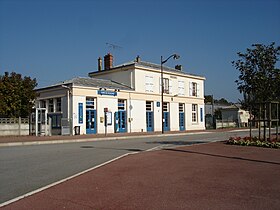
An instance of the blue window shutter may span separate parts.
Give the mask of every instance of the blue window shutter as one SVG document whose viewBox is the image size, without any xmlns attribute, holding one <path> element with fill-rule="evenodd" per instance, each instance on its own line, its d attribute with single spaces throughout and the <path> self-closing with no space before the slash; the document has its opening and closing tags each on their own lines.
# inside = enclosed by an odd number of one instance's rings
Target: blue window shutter
<svg viewBox="0 0 280 210">
<path fill-rule="evenodd" d="M 204 119 L 203 112 L 203 108 L 200 108 L 200 117 L 202 123 L 203 121 L 203 117 Z"/>
<path fill-rule="evenodd" d="M 79 118 L 77 119 L 79 119 L 79 123 L 82 124 L 83 122 L 83 103 L 79 103 L 79 113 L 78 114 Z"/>
</svg>

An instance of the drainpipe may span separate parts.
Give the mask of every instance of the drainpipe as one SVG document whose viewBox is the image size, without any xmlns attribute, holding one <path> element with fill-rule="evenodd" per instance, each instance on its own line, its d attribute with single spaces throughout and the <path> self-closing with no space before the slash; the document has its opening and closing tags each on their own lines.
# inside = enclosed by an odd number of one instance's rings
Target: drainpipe
<svg viewBox="0 0 280 210">
<path fill-rule="evenodd" d="M 73 135 L 72 121 L 70 117 L 70 94 L 72 93 L 71 88 L 65 85 L 61 85 L 61 87 L 67 89 L 67 117 L 69 124 L 70 129 L 69 132 L 70 130 L 70 135 Z"/>
</svg>

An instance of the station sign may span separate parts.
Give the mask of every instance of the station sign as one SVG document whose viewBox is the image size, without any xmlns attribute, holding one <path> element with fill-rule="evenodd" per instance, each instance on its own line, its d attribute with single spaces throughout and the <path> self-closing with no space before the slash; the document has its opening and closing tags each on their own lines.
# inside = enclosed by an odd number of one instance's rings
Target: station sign
<svg viewBox="0 0 280 210">
<path fill-rule="evenodd" d="M 113 91 L 102 90 L 98 90 L 98 94 L 101 95 L 115 96 L 117 96 L 117 92 Z"/>
</svg>

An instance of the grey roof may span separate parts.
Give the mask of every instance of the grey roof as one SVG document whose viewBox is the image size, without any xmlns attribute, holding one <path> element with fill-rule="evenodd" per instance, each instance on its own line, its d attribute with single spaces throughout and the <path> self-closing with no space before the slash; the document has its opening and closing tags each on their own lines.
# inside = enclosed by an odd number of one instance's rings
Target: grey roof
<svg viewBox="0 0 280 210">
<path fill-rule="evenodd" d="M 111 69 L 107 70 L 102 70 L 102 72 L 107 72 L 113 69 L 117 69 L 122 67 L 131 66 L 149 67 L 151 68 L 160 70 L 161 68 L 162 67 L 158 64 L 156 64 L 144 61 L 138 61 L 140 62 L 134 61 L 130 61 L 132 62 L 129 62 L 115 66 Z M 185 72 L 182 70 L 180 70 L 173 68 L 165 66 L 163 66 L 163 70 L 172 73 L 176 73 L 183 74 L 187 76 L 192 76 L 206 78 L 203 76 L 194 74 Z M 99 73 L 99 71 L 94 71 L 96 72 L 90 72 L 89 75 L 92 74 Z"/>
<path fill-rule="evenodd" d="M 87 77 L 89 78 L 81 77 L 77 77 L 72 79 L 63 81 L 53 85 L 43 88 L 39 88 L 36 90 L 43 89 L 44 89 L 52 87 L 58 87 L 58 86 L 71 84 L 75 86 L 91 87 L 102 88 L 114 89 L 127 90 L 131 90 L 133 89 L 128 86 L 111 80 L 93 78 Z"/>
</svg>

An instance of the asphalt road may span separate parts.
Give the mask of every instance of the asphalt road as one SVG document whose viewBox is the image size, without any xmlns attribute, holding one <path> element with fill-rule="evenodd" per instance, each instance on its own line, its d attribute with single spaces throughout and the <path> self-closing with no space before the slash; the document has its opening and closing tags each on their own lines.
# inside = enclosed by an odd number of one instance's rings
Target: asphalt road
<svg viewBox="0 0 280 210">
<path fill-rule="evenodd" d="M 0 203 L 7 201 L 68 177 L 88 169 L 125 154 L 133 152 L 140 152 L 152 149 L 168 148 L 191 144 L 225 140 L 230 136 L 243 136 L 248 135 L 248 131 L 232 131 L 230 132 L 217 132 L 209 133 L 207 132 L 181 135 L 154 137 L 151 136 L 142 138 L 130 138 L 123 140 L 105 140 L 92 142 L 40 145 L 26 146 L 0 147 Z"/>
</svg>

